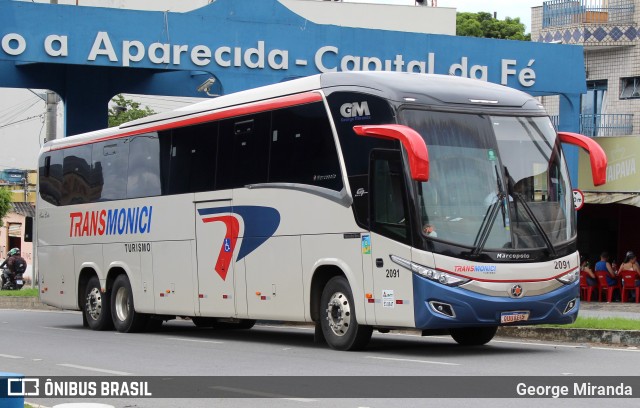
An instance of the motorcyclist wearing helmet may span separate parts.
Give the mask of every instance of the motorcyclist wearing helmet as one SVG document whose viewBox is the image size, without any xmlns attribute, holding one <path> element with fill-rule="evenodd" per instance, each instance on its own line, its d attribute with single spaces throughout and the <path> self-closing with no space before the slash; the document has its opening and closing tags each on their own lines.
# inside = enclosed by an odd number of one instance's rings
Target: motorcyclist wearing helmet
<svg viewBox="0 0 640 408">
<path fill-rule="evenodd" d="M 11 274 L 15 275 L 16 272 L 23 273 L 26 266 L 26 260 L 20 256 L 20 248 L 13 248 L 7 253 L 8 257 L 0 266 L 0 270 L 6 266 Z"/>
</svg>

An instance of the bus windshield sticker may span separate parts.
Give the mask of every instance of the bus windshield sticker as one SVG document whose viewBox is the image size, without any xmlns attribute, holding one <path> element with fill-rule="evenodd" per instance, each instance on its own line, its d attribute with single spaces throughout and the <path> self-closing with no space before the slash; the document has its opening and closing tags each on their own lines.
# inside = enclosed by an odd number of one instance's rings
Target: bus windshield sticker
<svg viewBox="0 0 640 408">
<path fill-rule="evenodd" d="M 371 244 L 370 237 L 369 235 L 366 235 L 362 236 L 362 253 L 365 254 L 371 254 Z"/>
</svg>

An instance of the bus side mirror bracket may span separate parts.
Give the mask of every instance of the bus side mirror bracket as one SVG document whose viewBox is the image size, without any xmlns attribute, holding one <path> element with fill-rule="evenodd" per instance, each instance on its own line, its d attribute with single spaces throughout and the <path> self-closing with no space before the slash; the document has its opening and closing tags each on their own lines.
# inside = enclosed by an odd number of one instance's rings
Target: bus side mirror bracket
<svg viewBox="0 0 640 408">
<path fill-rule="evenodd" d="M 355 133 L 361 136 L 374 137 L 389 140 L 399 140 L 402 144 L 407 152 L 409 161 L 409 166 L 412 180 L 427 182 L 429 178 L 429 163 L 428 150 L 423 138 L 414 130 L 407 126 L 394 124 L 387 125 L 377 125 L 355 126 L 353 128 Z"/>
<path fill-rule="evenodd" d="M 557 132 L 561 142 L 564 143 L 574 145 L 584 149 L 589 153 L 592 173 L 592 177 L 594 186 L 599 186 L 606 183 L 607 156 L 601 146 L 592 139 L 586 136 L 580 134 L 568 132 Z"/>
</svg>

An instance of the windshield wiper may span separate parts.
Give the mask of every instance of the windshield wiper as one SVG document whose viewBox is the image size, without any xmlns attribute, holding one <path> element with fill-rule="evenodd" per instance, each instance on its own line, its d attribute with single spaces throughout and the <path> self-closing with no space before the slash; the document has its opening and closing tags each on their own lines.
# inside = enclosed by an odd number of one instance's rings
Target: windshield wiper
<svg viewBox="0 0 640 408">
<path fill-rule="evenodd" d="M 478 233 L 474 241 L 474 247 L 471 254 L 476 257 L 485 246 L 489 236 L 494 222 L 497 215 L 498 207 L 504 200 L 506 196 L 502 188 L 500 181 L 500 177 L 497 166 L 494 164 L 495 175 L 496 173 L 497 200 L 491 204 L 487 211 L 478 231 Z M 503 223 L 505 223 L 505 210 L 503 205 L 502 208 Z"/>
<path fill-rule="evenodd" d="M 533 213 L 533 212 L 520 192 L 513 194 L 514 199 L 521 203 L 525 211 L 536 228 L 542 237 L 547 247 L 553 256 L 555 256 L 556 252 L 551 241 L 541 225 Z"/>
<path fill-rule="evenodd" d="M 481 224 L 477 235 L 474 241 L 474 247 L 471 253 L 473 256 L 477 256 L 484 247 L 487 241 L 494 221 L 498 213 L 498 207 L 502 204 L 505 197 L 504 193 L 500 192 L 496 196 L 497 200 L 493 202 L 491 206 L 488 208 L 482 223 Z"/>
</svg>

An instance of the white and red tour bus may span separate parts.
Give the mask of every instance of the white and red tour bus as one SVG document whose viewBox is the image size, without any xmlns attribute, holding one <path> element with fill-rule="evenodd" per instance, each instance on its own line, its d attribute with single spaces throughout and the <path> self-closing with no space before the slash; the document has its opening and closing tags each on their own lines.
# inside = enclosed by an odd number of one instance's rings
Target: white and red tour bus
<svg viewBox="0 0 640 408">
<path fill-rule="evenodd" d="M 84 324 L 95 330 L 142 331 L 177 316 L 190 317 L 197 326 L 250 328 L 257 319 L 313 323 L 332 348 L 343 350 L 364 348 L 374 329 L 384 332 L 398 328 L 418 328 L 426 335 L 446 331 L 460 344 L 479 345 L 491 340 L 499 326 L 574 322 L 579 308 L 579 262 L 572 191 L 561 143 L 577 144 L 590 152 L 595 184 L 605 181 L 606 156 L 594 141 L 577 134 L 556 132 L 542 106 L 530 95 L 502 86 L 458 77 L 402 73 L 356 72 L 322 74 L 221 97 L 112 128 L 48 142 L 39 157 L 39 190 L 36 218 L 37 262 L 41 300 L 56 307 L 83 311 Z"/>
</svg>

